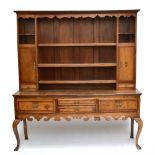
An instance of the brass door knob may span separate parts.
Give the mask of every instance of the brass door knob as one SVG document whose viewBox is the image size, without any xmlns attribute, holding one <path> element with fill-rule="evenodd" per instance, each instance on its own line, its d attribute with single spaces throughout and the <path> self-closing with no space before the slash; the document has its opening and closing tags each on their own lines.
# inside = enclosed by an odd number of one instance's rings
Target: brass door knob
<svg viewBox="0 0 155 155">
<path fill-rule="evenodd" d="M 124 63 L 125 68 L 126 67 L 128 67 L 128 62 L 126 60 Z"/>
</svg>

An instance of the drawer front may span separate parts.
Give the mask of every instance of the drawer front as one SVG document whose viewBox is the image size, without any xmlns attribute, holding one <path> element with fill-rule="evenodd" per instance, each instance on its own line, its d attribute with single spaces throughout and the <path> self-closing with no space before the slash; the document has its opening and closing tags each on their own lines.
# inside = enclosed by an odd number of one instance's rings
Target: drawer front
<svg viewBox="0 0 155 155">
<path fill-rule="evenodd" d="M 59 99 L 58 102 L 58 108 L 60 113 L 95 113 L 96 111 L 96 99 Z"/>
<path fill-rule="evenodd" d="M 38 113 L 43 112 L 54 112 L 55 110 L 55 105 L 54 101 L 18 101 L 18 110 L 24 112 L 33 112 L 31 111 L 36 112 L 40 112 Z"/>
<path fill-rule="evenodd" d="M 96 104 L 96 99 L 59 99 L 58 101 L 58 105 L 66 106 L 71 105 L 90 105 L 91 107 L 91 105 L 95 106 Z"/>
<path fill-rule="evenodd" d="M 99 101 L 99 111 L 102 112 L 125 112 L 130 111 L 128 112 L 134 111 L 132 112 L 137 111 L 138 108 L 136 107 L 138 106 L 137 99 L 135 98 L 132 99 L 113 99 L 115 100 L 101 99 Z"/>
</svg>

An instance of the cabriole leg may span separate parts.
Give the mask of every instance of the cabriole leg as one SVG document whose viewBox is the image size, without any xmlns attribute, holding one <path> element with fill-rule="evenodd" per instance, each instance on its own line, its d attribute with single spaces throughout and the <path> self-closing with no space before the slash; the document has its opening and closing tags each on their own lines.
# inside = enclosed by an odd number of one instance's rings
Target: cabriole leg
<svg viewBox="0 0 155 155">
<path fill-rule="evenodd" d="M 138 143 L 139 137 L 141 133 L 143 125 L 143 123 L 141 119 L 142 118 L 135 118 L 135 120 L 138 124 L 138 129 L 136 137 L 136 145 L 137 149 L 141 149 L 141 148 Z"/>
<path fill-rule="evenodd" d="M 22 120 L 15 119 L 12 126 L 13 128 L 14 133 L 17 141 L 17 145 L 14 150 L 14 151 L 18 151 L 20 143 L 19 135 L 18 131 L 17 126 L 20 122 Z"/>
</svg>

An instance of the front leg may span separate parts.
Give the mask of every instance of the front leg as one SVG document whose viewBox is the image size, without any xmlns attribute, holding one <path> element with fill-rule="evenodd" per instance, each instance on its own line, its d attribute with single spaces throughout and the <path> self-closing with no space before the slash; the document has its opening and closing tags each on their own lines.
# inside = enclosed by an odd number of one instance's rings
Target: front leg
<svg viewBox="0 0 155 155">
<path fill-rule="evenodd" d="M 141 118 L 135 118 L 135 120 L 138 124 L 138 129 L 136 137 L 136 145 L 137 149 L 141 149 L 141 148 L 138 143 L 139 137 L 141 133 L 143 125 L 143 120 L 142 122 Z"/>
<path fill-rule="evenodd" d="M 24 132 L 25 138 L 26 141 L 28 138 L 27 127 L 27 123 L 25 118 L 23 121 Z"/>
<path fill-rule="evenodd" d="M 22 120 L 16 119 L 15 119 L 12 126 L 13 128 L 14 133 L 17 141 L 17 145 L 14 150 L 14 151 L 18 151 L 20 143 L 19 135 L 18 131 L 17 126 L 20 122 Z"/>
<path fill-rule="evenodd" d="M 134 120 L 135 119 L 131 118 L 131 125 L 130 138 L 134 138 Z"/>
</svg>

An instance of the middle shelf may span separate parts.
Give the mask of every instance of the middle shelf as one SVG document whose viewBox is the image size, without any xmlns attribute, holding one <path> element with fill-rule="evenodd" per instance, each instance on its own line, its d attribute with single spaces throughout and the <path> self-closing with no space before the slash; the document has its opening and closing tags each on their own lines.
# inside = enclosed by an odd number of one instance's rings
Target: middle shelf
<svg viewBox="0 0 155 155">
<path fill-rule="evenodd" d="M 94 64 L 98 66 L 107 66 L 105 65 L 112 66 L 116 66 L 116 46 L 107 46 L 103 47 L 99 46 L 101 47 L 39 47 L 38 50 L 38 63 L 40 64 L 39 67 L 42 67 L 43 65 L 42 64 L 57 64 L 61 67 L 59 64 L 73 64 L 72 66 L 74 67 L 74 64 L 79 64 L 81 68 L 85 63 L 85 66 L 94 66 Z M 49 67 L 51 66 L 49 65 L 48 65 Z M 45 66 L 47 65 L 44 65 Z"/>
</svg>

